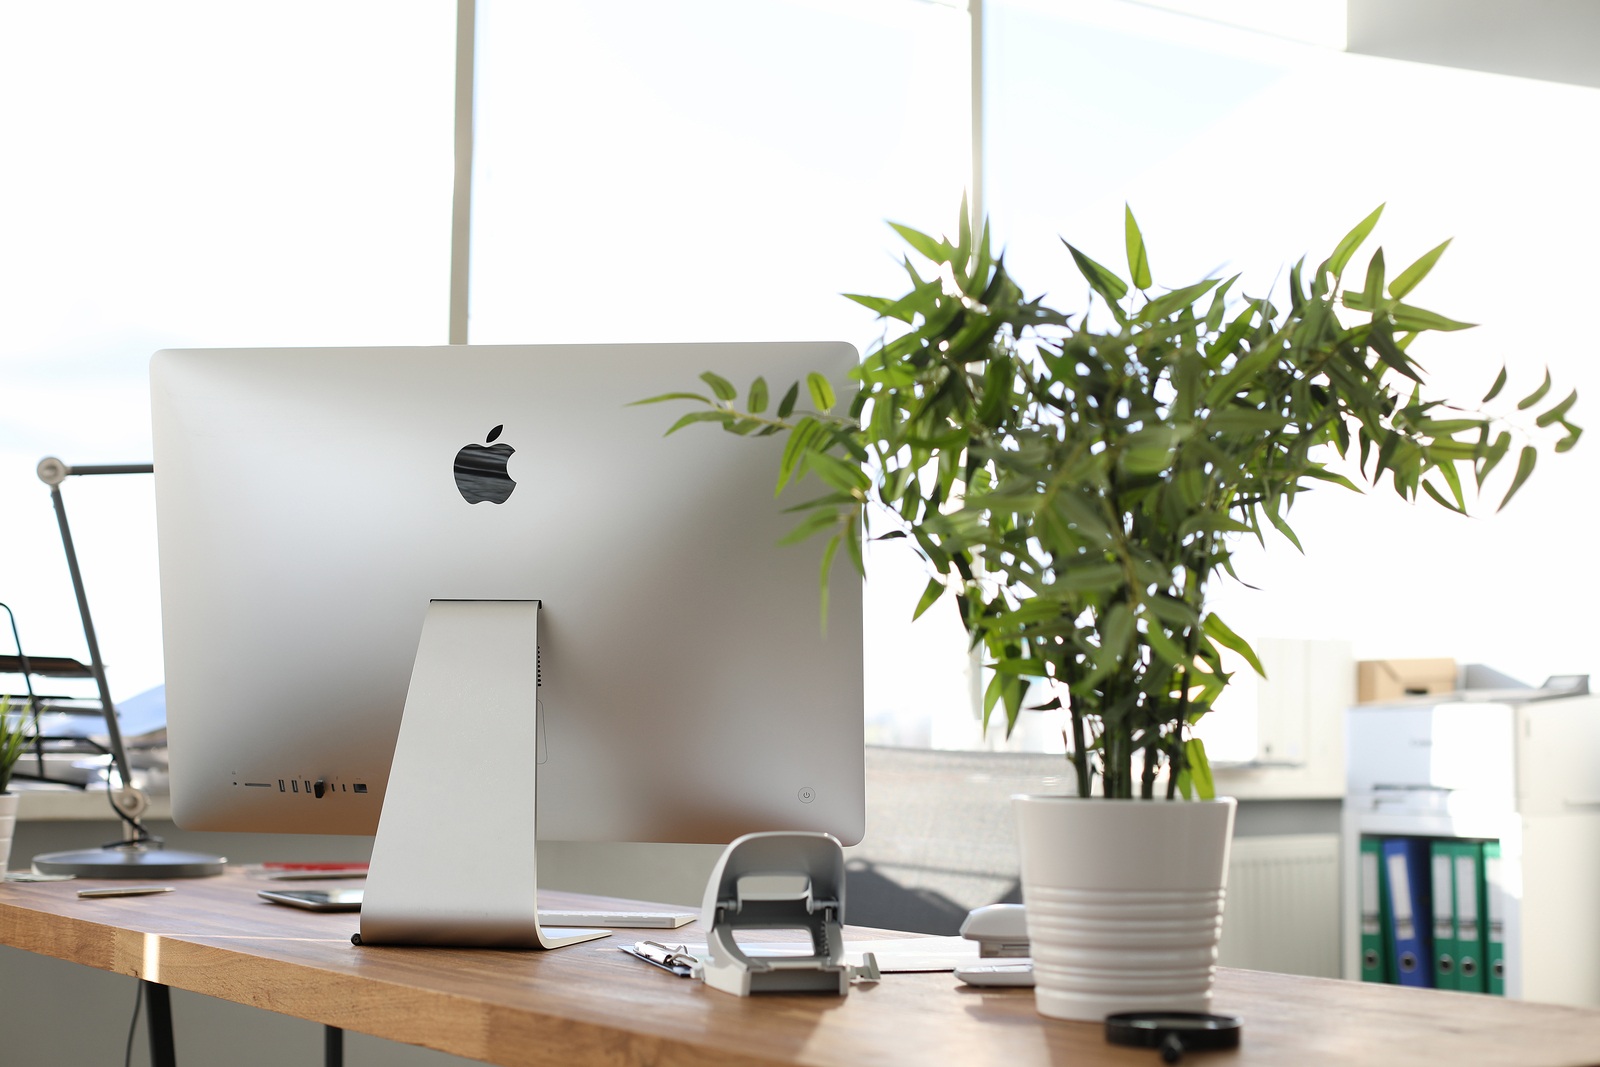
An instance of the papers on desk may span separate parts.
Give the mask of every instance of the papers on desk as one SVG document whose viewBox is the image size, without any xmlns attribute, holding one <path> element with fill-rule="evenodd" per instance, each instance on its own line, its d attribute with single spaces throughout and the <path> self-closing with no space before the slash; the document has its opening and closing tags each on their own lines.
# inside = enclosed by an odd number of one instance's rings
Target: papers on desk
<svg viewBox="0 0 1600 1067">
<path fill-rule="evenodd" d="M 979 955 L 977 942 L 958 936 L 928 936 L 926 937 L 886 939 L 874 941 L 845 941 L 847 963 L 860 964 L 863 953 L 872 952 L 877 959 L 880 973 L 950 972 L 961 966 L 977 962 Z"/>
<path fill-rule="evenodd" d="M 354 878 L 363 879 L 367 876 L 369 865 L 366 861 L 346 861 L 342 862 L 272 862 L 243 865 L 242 870 L 249 877 L 272 881 L 306 881 Z"/>
<path fill-rule="evenodd" d="M 847 940 L 845 961 L 848 966 L 862 966 L 866 952 L 874 954 L 880 973 L 907 973 L 952 972 L 958 967 L 977 963 L 979 957 L 978 942 L 957 936 L 927 936 L 866 941 Z M 751 957 L 772 956 L 811 956 L 814 950 L 812 944 L 795 942 L 771 942 L 741 946 Z M 685 956 L 703 959 L 709 954 L 705 941 L 681 943 L 664 938 L 661 946 L 675 950 L 674 959 Z M 680 970 L 627 946 L 620 946 L 623 950 L 685 977 L 690 976 L 687 968 Z"/>
</svg>

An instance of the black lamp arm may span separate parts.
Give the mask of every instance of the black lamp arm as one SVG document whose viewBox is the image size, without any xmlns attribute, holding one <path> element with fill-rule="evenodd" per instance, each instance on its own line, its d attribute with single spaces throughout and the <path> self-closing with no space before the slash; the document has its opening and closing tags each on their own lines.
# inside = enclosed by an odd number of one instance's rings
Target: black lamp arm
<svg viewBox="0 0 1600 1067">
<path fill-rule="evenodd" d="M 111 752 L 125 789 L 132 788 L 131 768 L 127 759 L 99 648 L 80 568 L 60 488 L 62 481 L 69 475 L 89 475 L 153 473 L 153 464 L 119 464 L 91 465 L 72 467 L 53 457 L 47 457 L 38 463 L 37 472 L 41 480 L 50 486 L 52 499 L 82 622 L 90 660 L 90 667 L 97 686 L 109 737 Z"/>
</svg>

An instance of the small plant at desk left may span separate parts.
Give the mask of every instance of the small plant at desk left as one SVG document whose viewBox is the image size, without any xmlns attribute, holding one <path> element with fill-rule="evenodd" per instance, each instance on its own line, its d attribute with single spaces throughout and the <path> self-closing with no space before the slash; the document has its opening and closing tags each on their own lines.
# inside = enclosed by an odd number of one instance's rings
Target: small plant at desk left
<svg viewBox="0 0 1600 1067">
<path fill-rule="evenodd" d="M 13 713 L 9 697 L 0 697 L 0 883 L 4 882 L 9 862 L 13 834 L 19 797 L 9 793 L 10 778 L 15 765 L 32 738 L 30 704 L 25 704 L 21 710 Z"/>
<path fill-rule="evenodd" d="M 29 710 L 26 706 L 13 713 L 9 697 L 0 698 L 0 794 L 8 793 L 10 779 L 15 765 L 32 739 Z"/>
</svg>

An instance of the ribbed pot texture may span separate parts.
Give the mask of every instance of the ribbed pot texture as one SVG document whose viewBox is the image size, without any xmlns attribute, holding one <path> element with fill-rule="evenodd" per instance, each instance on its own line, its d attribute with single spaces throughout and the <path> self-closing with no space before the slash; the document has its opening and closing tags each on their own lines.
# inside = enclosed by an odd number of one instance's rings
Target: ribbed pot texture
<svg viewBox="0 0 1600 1067">
<path fill-rule="evenodd" d="M 1110 1013 L 1132 1011 L 1209 1011 L 1222 920 L 1227 863 L 1236 803 L 1230 798 L 1196 802 L 1087 799 L 1031 795 L 1012 798 L 1019 829 L 1023 890 L 1034 969 L 1037 1008 L 1042 1014 L 1056 1018 L 1099 1021 Z"/>
</svg>

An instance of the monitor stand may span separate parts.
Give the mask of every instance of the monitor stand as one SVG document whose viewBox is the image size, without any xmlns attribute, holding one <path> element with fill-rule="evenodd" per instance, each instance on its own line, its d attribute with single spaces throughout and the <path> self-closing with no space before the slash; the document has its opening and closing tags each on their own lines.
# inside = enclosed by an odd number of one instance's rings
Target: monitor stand
<svg viewBox="0 0 1600 1067">
<path fill-rule="evenodd" d="M 536 855 L 537 635 L 539 601 L 431 600 L 418 647 L 369 868 L 356 943 L 367 945 L 428 945 L 461 947 L 556 948 L 606 936 L 608 930 L 541 927 L 538 919 Z"/>
</svg>

